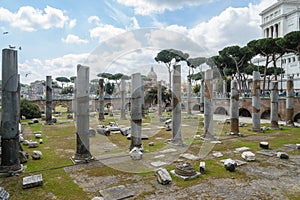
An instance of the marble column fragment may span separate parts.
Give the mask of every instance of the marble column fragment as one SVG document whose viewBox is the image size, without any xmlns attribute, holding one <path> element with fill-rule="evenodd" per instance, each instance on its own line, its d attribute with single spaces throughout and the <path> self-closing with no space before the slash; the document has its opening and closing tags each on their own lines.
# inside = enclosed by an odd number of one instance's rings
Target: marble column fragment
<svg viewBox="0 0 300 200">
<path fill-rule="evenodd" d="M 288 76 L 287 79 L 287 84 L 286 107 L 286 125 L 290 126 L 294 126 L 293 117 L 294 111 L 294 107 L 293 102 L 294 98 L 293 94 L 294 88 L 293 78 L 292 76 Z"/>
<path fill-rule="evenodd" d="M 173 81 L 172 86 L 173 84 L 172 99 L 172 143 L 175 144 L 179 145 L 183 145 L 181 133 L 181 66 L 179 65 L 174 65 L 173 77 Z"/>
<path fill-rule="evenodd" d="M 230 120 L 231 132 L 235 134 L 239 134 L 239 100 L 238 85 L 237 80 L 232 80 L 231 83 L 231 91 L 230 108 Z"/>
<path fill-rule="evenodd" d="M 125 120 L 126 119 L 125 106 L 125 98 L 126 84 L 125 79 L 121 78 L 120 92 L 121 94 L 121 114 L 120 118 L 121 120 Z"/>
<path fill-rule="evenodd" d="M 213 77 L 213 70 L 210 69 L 205 72 L 205 78 L 204 76 L 205 81 L 204 92 L 204 136 L 212 136 L 213 134 L 213 97 L 212 99 L 213 91 L 212 83 Z"/>
<path fill-rule="evenodd" d="M 50 76 L 46 76 L 46 124 L 50 125 L 51 123 L 52 125 L 52 77 Z"/>
<path fill-rule="evenodd" d="M 100 77 L 99 82 L 99 113 L 98 120 L 102 120 L 100 121 L 104 120 L 104 79 L 101 79 Z"/>
<path fill-rule="evenodd" d="M 77 100 L 76 105 L 76 116 L 77 114 L 76 121 L 76 153 L 74 157 L 73 156 L 73 161 L 75 161 L 75 163 L 86 162 L 91 161 L 92 157 L 90 153 L 89 134 L 89 67 L 78 65 L 77 68 L 77 77 L 76 82 L 77 80 L 76 96 Z"/>
<path fill-rule="evenodd" d="M 20 170 L 21 166 L 19 156 L 20 147 L 19 144 L 19 134 L 18 127 L 19 129 L 18 102 L 18 97 L 19 99 L 18 90 L 19 85 L 18 78 L 18 64 L 17 51 L 9 49 L 3 49 L 2 52 L 2 106 L 1 137 L 1 142 L 2 152 L 1 161 L 0 172 L 4 173 L 8 173 Z"/>
<path fill-rule="evenodd" d="M 187 114 L 192 114 L 191 107 L 192 102 L 191 101 L 191 97 L 192 89 L 191 80 L 188 80 L 188 86 L 187 101 L 188 101 L 187 104 Z"/>
<path fill-rule="evenodd" d="M 275 81 L 271 82 L 271 94 L 270 98 L 271 102 L 271 107 L 270 120 L 271 122 L 270 127 L 273 129 L 279 129 L 278 120 L 278 88 L 278 81 Z"/>
<path fill-rule="evenodd" d="M 204 113 L 204 90 L 205 86 L 204 81 L 204 74 L 202 75 L 203 79 L 202 77 L 201 81 L 200 96 L 200 113 Z"/>
<path fill-rule="evenodd" d="M 136 74 L 132 74 L 131 80 L 132 78 L 131 97 L 131 142 L 130 149 L 131 151 L 134 147 L 141 148 L 142 148 L 141 136 L 142 128 L 142 97 L 143 95 L 141 75 L 140 73 L 134 73 Z"/>
<path fill-rule="evenodd" d="M 162 86 L 161 81 L 158 81 L 157 90 L 157 98 L 158 112 L 158 116 L 161 116 L 162 114 Z"/>
<path fill-rule="evenodd" d="M 260 73 L 257 71 L 253 71 L 253 80 L 252 97 L 252 131 L 259 132 L 260 130 Z"/>
</svg>

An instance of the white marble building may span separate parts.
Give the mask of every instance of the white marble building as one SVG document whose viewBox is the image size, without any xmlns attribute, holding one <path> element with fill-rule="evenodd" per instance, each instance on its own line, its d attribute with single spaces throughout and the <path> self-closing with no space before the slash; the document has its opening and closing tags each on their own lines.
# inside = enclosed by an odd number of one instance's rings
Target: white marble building
<svg viewBox="0 0 300 200">
<path fill-rule="evenodd" d="M 276 3 L 267 8 L 260 13 L 261 19 L 262 37 L 265 38 L 271 37 L 273 38 L 282 37 L 287 34 L 293 31 L 300 31 L 300 0 L 278 0 Z M 281 67 L 285 70 L 285 74 L 281 77 L 278 78 L 279 82 L 283 78 L 283 86 L 285 89 L 285 82 L 286 76 L 294 76 L 295 84 L 294 88 L 300 89 L 300 58 L 294 54 L 285 54 L 277 63 L 277 67 Z M 253 62 L 256 64 L 259 62 L 264 63 L 264 59 L 260 58 Z"/>
</svg>

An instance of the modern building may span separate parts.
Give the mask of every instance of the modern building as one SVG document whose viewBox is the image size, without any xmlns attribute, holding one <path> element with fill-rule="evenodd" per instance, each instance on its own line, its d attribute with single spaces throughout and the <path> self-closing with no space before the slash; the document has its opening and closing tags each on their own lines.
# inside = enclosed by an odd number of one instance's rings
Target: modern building
<svg viewBox="0 0 300 200">
<path fill-rule="evenodd" d="M 262 38 L 275 38 L 282 37 L 291 32 L 296 31 L 300 31 L 300 0 L 278 0 L 277 2 L 264 10 L 260 14 L 262 22 L 261 26 L 262 32 Z M 283 80 L 282 87 L 285 88 L 285 81 L 287 76 L 293 76 L 295 81 L 295 88 L 300 89 L 300 58 L 294 54 L 286 54 L 278 61 L 277 66 L 285 70 L 285 74 L 280 77 L 280 80 Z M 257 59 L 257 62 L 265 63 L 263 59 Z"/>
</svg>

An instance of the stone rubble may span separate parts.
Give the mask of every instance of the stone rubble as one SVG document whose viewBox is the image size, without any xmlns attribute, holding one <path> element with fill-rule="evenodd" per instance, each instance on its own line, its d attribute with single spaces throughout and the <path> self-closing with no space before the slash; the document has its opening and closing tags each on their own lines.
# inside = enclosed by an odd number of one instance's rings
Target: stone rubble
<svg viewBox="0 0 300 200">
<path fill-rule="evenodd" d="M 160 168 L 158 169 L 157 169 L 155 173 L 156 173 L 157 179 L 158 182 L 163 185 L 167 185 L 172 183 L 172 179 L 169 173 L 168 172 L 165 168 Z"/>
</svg>

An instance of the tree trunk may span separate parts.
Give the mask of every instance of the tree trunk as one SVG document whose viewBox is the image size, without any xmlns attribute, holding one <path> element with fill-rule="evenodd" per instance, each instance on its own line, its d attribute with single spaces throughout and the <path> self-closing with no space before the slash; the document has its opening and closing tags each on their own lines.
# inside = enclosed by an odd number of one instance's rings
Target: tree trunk
<svg viewBox="0 0 300 200">
<path fill-rule="evenodd" d="M 264 70 L 263 85 L 263 87 L 262 90 L 264 94 L 265 89 L 266 77 L 267 69 L 269 61 L 269 57 L 267 55 L 266 62 Z"/>
</svg>

